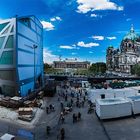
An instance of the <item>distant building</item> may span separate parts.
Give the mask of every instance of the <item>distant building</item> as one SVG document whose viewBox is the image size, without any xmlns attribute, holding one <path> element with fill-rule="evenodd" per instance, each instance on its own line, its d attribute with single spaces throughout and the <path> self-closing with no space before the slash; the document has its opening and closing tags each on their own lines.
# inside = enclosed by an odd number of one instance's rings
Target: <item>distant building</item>
<svg viewBox="0 0 140 140">
<path fill-rule="evenodd" d="M 140 36 L 135 33 L 133 26 L 132 26 L 129 33 L 125 36 L 124 37 L 121 42 L 120 46 L 121 47 L 117 49 L 113 48 L 113 46 L 108 47 L 106 56 L 106 60 L 107 70 L 110 72 L 115 72 L 131 74 L 131 70 L 133 66 L 139 62 L 140 58 L 140 46 L 139 44 L 140 40 Z"/>
<path fill-rule="evenodd" d="M 37 88 L 42 87 L 43 85 L 43 50 L 42 33 L 43 29 L 41 24 L 39 20 L 36 17 L 32 16 L 28 16 L 24 17 L 17 17 L 0 21 L 0 94 L 3 94 L 11 96 L 19 95 L 20 96 L 25 96 L 29 94 Z"/>
<path fill-rule="evenodd" d="M 52 62 L 55 64 L 53 64 L 54 68 L 59 69 L 88 69 L 90 65 L 90 62 L 88 61 L 79 61 L 76 59 L 66 59 L 63 61 L 56 61 Z"/>
</svg>

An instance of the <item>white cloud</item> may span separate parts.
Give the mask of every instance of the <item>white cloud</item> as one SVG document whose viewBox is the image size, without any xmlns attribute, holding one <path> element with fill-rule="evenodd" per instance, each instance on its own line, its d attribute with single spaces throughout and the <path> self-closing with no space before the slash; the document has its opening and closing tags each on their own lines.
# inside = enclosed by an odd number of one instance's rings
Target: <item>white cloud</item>
<svg viewBox="0 0 140 140">
<path fill-rule="evenodd" d="M 77 12 L 82 13 L 86 13 L 90 11 L 101 10 L 116 10 L 120 11 L 124 9 L 123 8 L 122 6 L 118 6 L 116 3 L 112 2 L 109 0 L 77 0 L 78 5 L 77 10 L 78 8 Z"/>
<path fill-rule="evenodd" d="M 94 52 L 90 51 L 88 52 L 91 54 Z"/>
<path fill-rule="evenodd" d="M 74 44 L 71 46 L 76 47 L 76 45 Z"/>
<path fill-rule="evenodd" d="M 65 49 L 75 49 L 75 47 L 70 46 L 66 45 L 62 45 L 58 48 Z"/>
<path fill-rule="evenodd" d="M 90 17 L 95 18 L 102 18 L 103 16 L 102 15 L 92 14 L 91 13 Z"/>
<path fill-rule="evenodd" d="M 56 18 L 56 20 L 62 21 L 62 19 L 58 16 L 54 17 Z"/>
<path fill-rule="evenodd" d="M 92 14 L 89 16 L 94 17 L 98 17 L 98 15 L 96 14 Z"/>
<path fill-rule="evenodd" d="M 127 18 L 126 21 L 131 21 L 132 19 L 131 18 Z"/>
<path fill-rule="evenodd" d="M 55 27 L 54 26 L 51 22 L 43 21 L 41 21 L 42 24 L 44 29 L 48 30 L 46 31 L 54 30 Z"/>
<path fill-rule="evenodd" d="M 70 54 L 75 55 L 78 53 L 73 52 Z"/>
<path fill-rule="evenodd" d="M 97 46 L 99 46 L 99 44 L 97 43 L 92 43 L 94 42 L 87 43 L 87 44 L 82 41 L 81 41 L 76 44 L 81 47 L 89 48 Z"/>
<path fill-rule="evenodd" d="M 104 40 L 104 36 L 93 36 L 90 38 L 92 38 L 96 40 Z"/>
<path fill-rule="evenodd" d="M 55 18 L 51 18 L 50 21 L 56 21 L 56 19 Z"/>
<path fill-rule="evenodd" d="M 49 20 L 53 22 L 54 21 L 62 21 L 62 19 L 58 16 L 54 17 Z"/>
<path fill-rule="evenodd" d="M 112 40 L 118 39 L 114 36 L 112 37 L 107 37 L 107 39 Z"/>
<path fill-rule="evenodd" d="M 91 13 L 90 17 L 95 18 L 102 18 L 103 16 L 102 15 L 92 14 Z"/>
<path fill-rule="evenodd" d="M 52 61 L 58 61 L 59 60 L 59 56 L 52 54 L 52 52 L 47 49 L 44 49 L 43 52 L 43 57 L 44 63 L 49 63 L 49 64 L 54 62 Z"/>
<path fill-rule="evenodd" d="M 118 11 L 123 11 L 124 9 L 124 7 L 123 6 L 119 6 L 118 9 Z"/>
</svg>

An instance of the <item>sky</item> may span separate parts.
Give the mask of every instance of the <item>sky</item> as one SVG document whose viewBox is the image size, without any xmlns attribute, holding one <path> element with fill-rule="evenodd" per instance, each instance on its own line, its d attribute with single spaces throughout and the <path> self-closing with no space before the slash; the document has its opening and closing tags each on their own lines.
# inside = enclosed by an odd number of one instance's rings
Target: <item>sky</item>
<svg viewBox="0 0 140 140">
<path fill-rule="evenodd" d="M 109 45 L 116 47 L 114 48 L 119 48 L 122 39 L 130 30 L 132 23 L 136 32 L 136 33 L 140 34 L 140 0 L 0 0 L 0 20 L 13 17 L 16 15 L 21 16 L 30 15 L 34 15 L 40 20 L 43 25 L 44 30 L 43 35 L 44 39 L 43 48 L 44 46 L 43 54 L 44 58 L 44 62 L 51 63 L 55 60 L 70 58 L 76 58 L 80 61 L 91 61 L 91 63 L 97 62 L 106 61 L 106 49 Z"/>
</svg>

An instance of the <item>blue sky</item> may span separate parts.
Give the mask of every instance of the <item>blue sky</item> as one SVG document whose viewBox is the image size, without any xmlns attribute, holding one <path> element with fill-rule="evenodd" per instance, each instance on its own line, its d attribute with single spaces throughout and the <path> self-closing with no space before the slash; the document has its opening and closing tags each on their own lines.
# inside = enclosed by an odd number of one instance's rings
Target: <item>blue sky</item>
<svg viewBox="0 0 140 140">
<path fill-rule="evenodd" d="M 34 15 L 39 18 L 42 23 L 44 27 L 44 61 L 50 63 L 54 60 L 58 60 L 60 55 L 62 59 L 69 58 L 77 58 L 80 60 L 88 60 L 94 62 L 105 61 L 106 49 L 109 45 L 113 45 L 115 48 L 119 47 L 121 41 L 123 37 L 130 29 L 131 24 L 133 24 L 136 32 L 139 34 L 140 32 L 140 16 L 139 12 L 140 6 L 140 0 L 80 0 L 0 0 L 0 19 L 10 18 L 16 15 L 20 16 L 27 15 Z"/>
</svg>

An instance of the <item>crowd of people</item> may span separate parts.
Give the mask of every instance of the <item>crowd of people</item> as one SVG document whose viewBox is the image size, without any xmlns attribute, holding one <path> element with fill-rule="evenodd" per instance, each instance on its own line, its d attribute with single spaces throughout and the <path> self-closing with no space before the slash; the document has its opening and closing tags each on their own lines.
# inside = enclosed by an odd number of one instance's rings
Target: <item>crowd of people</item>
<svg viewBox="0 0 140 140">
<path fill-rule="evenodd" d="M 52 104 L 48 105 L 50 106 L 46 106 L 46 113 L 48 114 L 55 111 L 54 105 Z"/>
<path fill-rule="evenodd" d="M 59 91 L 57 91 L 58 99 L 57 101 L 60 102 L 60 116 L 59 121 L 60 125 L 64 126 L 62 125 L 67 122 L 67 118 L 66 115 L 71 114 L 72 116 L 72 123 L 74 123 L 78 122 L 82 120 L 82 114 L 79 109 L 80 108 L 84 108 L 85 106 L 85 104 L 87 100 L 87 92 L 85 91 L 81 88 L 76 88 L 68 86 L 60 86 L 59 89 Z M 65 139 L 65 130 L 64 128 L 60 128 L 59 134 L 61 134 L 56 138 L 63 140 Z M 55 110 L 54 107 L 55 106 L 51 104 L 47 107 L 46 108 L 46 112 L 48 115 L 50 111 L 51 112 Z M 92 107 L 92 106 L 90 103 L 89 106 L 90 110 Z M 76 108 L 80 111 L 75 112 Z M 70 113 L 73 112 L 73 114 Z M 88 111 L 89 113 L 89 110 Z"/>
</svg>

